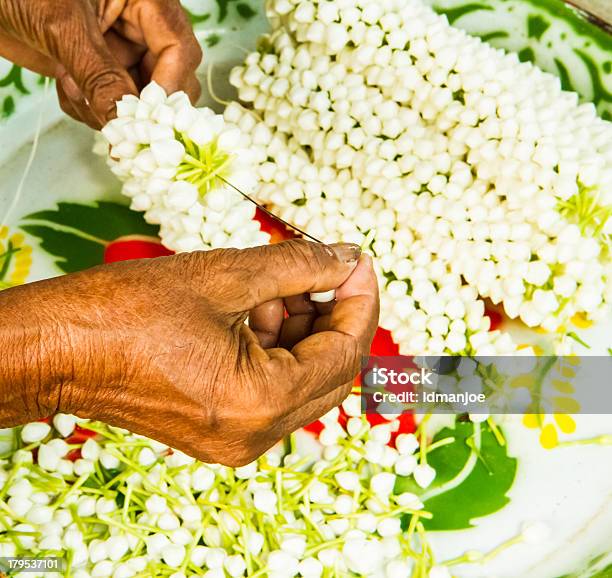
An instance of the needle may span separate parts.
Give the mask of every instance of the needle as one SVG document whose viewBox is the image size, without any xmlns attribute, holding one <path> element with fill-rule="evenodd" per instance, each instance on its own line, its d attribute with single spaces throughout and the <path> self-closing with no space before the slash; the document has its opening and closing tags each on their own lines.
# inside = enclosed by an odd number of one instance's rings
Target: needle
<svg viewBox="0 0 612 578">
<path fill-rule="evenodd" d="M 324 244 L 320 240 L 284 220 L 269 210 L 250 196 L 239 189 L 234 185 L 221 176 L 218 176 L 218 178 L 237 192 L 246 199 L 252 203 L 269 216 L 285 225 L 285 226 L 294 230 L 302 235 L 319 244 Z"/>
<path fill-rule="evenodd" d="M 219 179 L 246 199 L 252 203 L 266 214 L 287 227 L 294 230 L 304 236 L 317 243 L 322 244 L 322 241 L 284 220 L 269 210 L 250 196 L 242 191 L 222 176 L 216 175 Z M 325 303 L 334 301 L 336 296 L 335 290 L 331 290 L 324 292 L 316 292 L 310 294 L 310 299 L 314 302 Z"/>
</svg>

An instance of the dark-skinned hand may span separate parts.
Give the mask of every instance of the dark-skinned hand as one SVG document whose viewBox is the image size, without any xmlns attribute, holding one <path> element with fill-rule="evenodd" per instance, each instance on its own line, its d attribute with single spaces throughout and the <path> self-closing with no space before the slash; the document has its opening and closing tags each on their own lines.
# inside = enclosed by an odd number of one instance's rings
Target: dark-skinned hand
<svg viewBox="0 0 612 578">
<path fill-rule="evenodd" d="M 338 405 L 349 393 L 363 356 L 367 356 L 378 322 L 378 287 L 370 258 L 354 245 L 324 245 L 298 240 L 245 250 L 225 249 L 108 265 L 0 292 L 0 428 L 62 412 L 99 420 L 158 440 L 204 461 L 240 466 L 253 460 L 286 435 L 316 419 Z M 337 302 L 318 309 L 308 299 L 308 294 L 337 288 Z"/>
<path fill-rule="evenodd" d="M 136 94 L 153 79 L 169 93 L 183 89 L 195 103 L 201 91 L 195 73 L 202 57 L 202 51 L 193 33 L 189 19 L 177 0 L 0 0 L 0 55 L 19 65 L 41 74 L 57 78 L 57 91 L 62 109 L 71 116 L 98 129 L 114 116 L 116 101 L 126 94 Z"/>
</svg>

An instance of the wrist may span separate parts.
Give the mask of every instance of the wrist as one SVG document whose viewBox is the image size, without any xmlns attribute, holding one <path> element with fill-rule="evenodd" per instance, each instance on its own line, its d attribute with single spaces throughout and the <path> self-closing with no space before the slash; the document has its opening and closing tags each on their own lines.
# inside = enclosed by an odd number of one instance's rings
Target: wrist
<svg viewBox="0 0 612 578">
<path fill-rule="evenodd" d="M 40 300 L 30 286 L 26 286 L 0 291 L 0 317 L 2 321 L 0 328 L 0 427 L 6 427 L 49 416 L 58 410 L 63 384 L 67 379 L 60 360 L 62 356 L 60 352 L 62 341 L 59 326 L 51 320 L 44 300 Z"/>
</svg>

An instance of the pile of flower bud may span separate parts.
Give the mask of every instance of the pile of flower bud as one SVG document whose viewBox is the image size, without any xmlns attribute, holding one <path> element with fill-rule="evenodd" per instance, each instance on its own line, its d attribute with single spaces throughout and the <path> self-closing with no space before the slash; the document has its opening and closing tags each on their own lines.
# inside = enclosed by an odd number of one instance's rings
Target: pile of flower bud
<svg viewBox="0 0 612 578">
<path fill-rule="evenodd" d="M 158 84 L 150 83 L 139 96 L 127 95 L 117 103 L 117 117 L 101 129 L 107 144 L 99 151 L 107 155 L 110 168 L 123 182 L 122 192 L 131 199 L 131 209 L 144 212 L 147 222 L 160 225 L 160 237 L 166 247 L 179 252 L 224 247 L 242 248 L 268 243 L 269 237 L 254 219 L 255 207 L 227 185 L 226 180 L 245 191 L 250 191 L 254 183 L 249 150 L 243 147 L 242 133 L 208 108 L 194 108 L 183 91 L 168 96 Z"/>
<path fill-rule="evenodd" d="M 283 218 L 325 241 L 372 242 L 368 248 L 374 255 L 382 290 L 382 326 L 391 331 L 403 354 L 451 352 L 488 355 L 513 352 L 515 346 L 507 335 L 489 331 L 482 298 L 501 304 L 510 318 L 519 318 L 529 326 L 562 333 L 564 324 L 578 312 L 596 320 L 606 316 L 612 297 L 611 245 L 612 213 L 612 124 L 597 117 L 593 104 L 578 104 L 577 94 L 561 91 L 559 79 L 456 29 L 419 0 L 272 0 L 267 7 L 272 31 L 230 76 L 246 109 L 234 102 L 225 111 L 225 120 L 239 126 L 257 165 L 260 184 L 257 196 Z"/>
<path fill-rule="evenodd" d="M 349 421 L 344 428 L 338 424 L 338 409 L 324 417 L 319 449 L 294 448 L 284 453 L 276 447 L 257 461 L 238 469 L 204 464 L 155 441 L 119 429 L 64 414 L 55 415 L 51 423 L 33 422 L 15 431 L 19 448 L 0 462 L 0 556 L 57 556 L 65 559 L 65 575 L 74 578 L 120 578 L 159 576 L 175 578 L 196 575 L 211 578 L 262 576 L 274 578 L 368 576 L 374 578 L 395 578 L 415 575 L 433 578 L 450 578 L 451 570 L 442 561 L 434 561 L 422 521 L 431 517 L 416 493 L 394 491 L 398 476 L 413 476 L 417 489 L 429 487 L 437 474 L 427 463 L 427 454 L 436 444 L 424 445 L 422 432 L 397 434 L 398 418 L 372 427 L 360 411 L 360 398 L 353 394 L 342 404 Z M 532 523 L 506 545 L 546 538 L 546 528 Z M 487 554 L 472 550 L 454 563 L 484 561 Z M 453 438 L 438 440 L 437 445 L 452 443 Z"/>
</svg>

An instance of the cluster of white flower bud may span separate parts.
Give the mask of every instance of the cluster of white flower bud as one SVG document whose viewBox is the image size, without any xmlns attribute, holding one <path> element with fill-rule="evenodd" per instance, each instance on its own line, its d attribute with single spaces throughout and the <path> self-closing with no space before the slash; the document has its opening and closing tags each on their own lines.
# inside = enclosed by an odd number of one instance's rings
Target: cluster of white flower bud
<svg viewBox="0 0 612 578">
<path fill-rule="evenodd" d="M 253 187 L 253 176 L 250 172 L 250 154 L 238 129 L 228 124 L 210 109 L 193 107 L 184 91 L 168 96 L 158 84 L 152 83 L 144 88 L 140 96 L 126 95 L 117 104 L 117 118 L 108 123 L 101 131 L 111 148 L 106 147 L 110 169 L 123 181 L 122 192 L 131 199 L 131 209 L 144 212 L 147 222 L 160 225 L 160 237 L 167 247 L 178 252 L 223 247 L 246 247 L 268 243 L 269 237 L 254 219 L 255 207 L 224 182 L 226 181 L 247 192 Z"/>
<path fill-rule="evenodd" d="M 52 550 L 69 558 L 74 578 L 127 578 L 144 575 L 160 575 L 183 578 L 187 575 L 203 575 L 209 578 L 238 577 L 257 573 L 274 578 L 300 576 L 315 578 L 329 574 L 389 578 L 409 575 L 416 560 L 426 568 L 429 563 L 424 540 L 402 530 L 402 516 L 428 516 L 417 493 L 395 491 L 398 476 L 413 476 L 418 488 L 427 488 L 437 473 L 418 455 L 419 441 L 413 433 L 401 433 L 390 443 L 393 432 L 398 432 L 398 416 L 372 427 L 360 411 L 360 398 L 353 394 L 342 404 L 349 421 L 345 428 L 338 424 L 338 408 L 323 417 L 320 450 L 297 450 L 284 456 L 277 447 L 255 462 L 235 469 L 202 463 L 161 443 L 122 430 L 60 413 L 51 423 L 33 422 L 21 428 L 22 448 L 0 463 L 0 480 L 7 505 L 2 522 L 13 537 L 0 540 L 0 556 L 36 555 Z M 99 432 L 78 446 L 80 457 L 68 456 L 75 446 L 70 437 L 76 425 Z"/>
<path fill-rule="evenodd" d="M 367 243 L 375 256 L 382 292 L 382 326 L 392 331 L 404 354 L 473 353 L 487 355 L 512 352 L 516 348 L 508 336 L 489 331 L 481 298 L 488 298 L 528 325 L 554 331 L 578 311 L 597 319 L 605 315 L 612 300 L 612 277 L 609 253 L 610 211 L 612 192 L 612 125 L 596 117 L 592 104 L 578 104 L 576 94 L 561 91 L 558 79 L 455 28 L 419 0 L 345 0 L 334 2 L 311 0 L 275 0 L 267 8 L 273 31 L 229 78 L 250 111 L 233 102 L 226 110 L 225 119 L 241 128 L 255 160 L 260 182 L 258 197 L 284 218 L 323 240 Z"/>
</svg>

